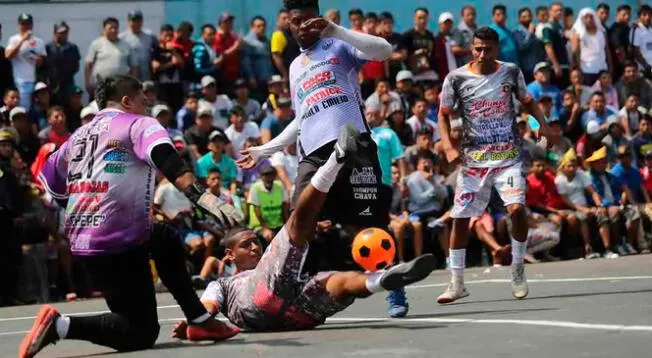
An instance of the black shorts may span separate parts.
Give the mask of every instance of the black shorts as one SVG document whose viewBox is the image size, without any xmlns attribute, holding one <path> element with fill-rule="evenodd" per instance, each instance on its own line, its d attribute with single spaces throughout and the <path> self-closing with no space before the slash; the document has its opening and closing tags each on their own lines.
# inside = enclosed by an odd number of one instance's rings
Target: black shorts
<svg viewBox="0 0 652 358">
<path fill-rule="evenodd" d="M 365 132 L 362 136 L 361 147 L 358 154 L 353 163 L 341 169 L 334 184 L 329 192 L 320 218 L 344 225 L 351 225 L 362 228 L 373 227 L 385 228 L 389 223 L 389 211 L 391 204 L 391 188 L 382 184 L 382 174 L 377 154 L 377 146 L 369 134 Z M 327 160 L 333 151 L 335 140 L 325 145 L 303 158 L 298 167 L 294 195 L 292 202 L 292 209 L 299 196 L 308 184 L 315 173 Z"/>
</svg>

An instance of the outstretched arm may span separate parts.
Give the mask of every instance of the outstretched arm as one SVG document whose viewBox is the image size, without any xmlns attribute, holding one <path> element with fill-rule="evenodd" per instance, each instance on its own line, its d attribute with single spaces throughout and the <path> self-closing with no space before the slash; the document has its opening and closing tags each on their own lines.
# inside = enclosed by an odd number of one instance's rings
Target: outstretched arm
<svg viewBox="0 0 652 358">
<path fill-rule="evenodd" d="M 382 61 L 387 60 L 392 56 L 392 46 L 383 38 L 363 33 L 353 31 L 333 23 L 329 22 L 327 27 L 323 31 L 322 36 L 335 38 L 348 43 L 358 50 L 358 57 L 359 57 L 365 60 Z"/>
<path fill-rule="evenodd" d="M 284 129 L 282 133 L 272 140 L 263 145 L 247 149 L 240 152 L 243 156 L 243 157 L 235 162 L 240 168 L 248 169 L 253 168 L 259 161 L 270 156 L 276 152 L 292 144 L 296 143 L 299 131 L 299 120 L 295 119 Z"/>
</svg>

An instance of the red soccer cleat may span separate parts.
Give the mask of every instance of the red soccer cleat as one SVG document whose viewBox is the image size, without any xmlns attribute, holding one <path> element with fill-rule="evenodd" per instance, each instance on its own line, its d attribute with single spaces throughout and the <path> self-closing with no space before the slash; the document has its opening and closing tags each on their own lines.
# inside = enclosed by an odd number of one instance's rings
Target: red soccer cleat
<svg viewBox="0 0 652 358">
<path fill-rule="evenodd" d="M 232 337 L 240 333 L 240 329 L 236 327 L 228 325 L 213 318 L 209 318 L 208 320 L 199 325 L 188 325 L 186 332 L 187 339 L 191 341 L 222 341 Z"/>
<path fill-rule="evenodd" d="M 52 305 L 43 305 L 38 314 L 31 329 L 23 339 L 19 348 L 19 358 L 31 358 L 48 345 L 56 343 L 59 339 L 56 329 L 56 321 L 60 316 L 59 312 Z"/>
</svg>

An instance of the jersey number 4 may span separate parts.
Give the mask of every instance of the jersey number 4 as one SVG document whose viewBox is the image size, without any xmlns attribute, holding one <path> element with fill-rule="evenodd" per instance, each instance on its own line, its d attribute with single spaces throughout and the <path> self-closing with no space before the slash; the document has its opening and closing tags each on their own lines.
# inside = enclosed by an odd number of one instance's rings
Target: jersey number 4
<svg viewBox="0 0 652 358">
<path fill-rule="evenodd" d="M 87 154 L 90 156 L 87 163 L 86 172 L 86 178 L 89 179 L 92 177 L 94 162 L 94 154 L 97 148 L 99 136 L 100 135 L 94 134 L 86 138 L 80 139 L 74 142 L 73 146 L 73 150 L 76 150 L 75 157 L 71 159 L 72 164 L 80 162 L 85 158 Z M 81 170 L 74 173 L 69 170 L 68 177 L 68 181 L 71 182 L 79 180 L 84 177 L 84 168 L 81 168 Z"/>
</svg>

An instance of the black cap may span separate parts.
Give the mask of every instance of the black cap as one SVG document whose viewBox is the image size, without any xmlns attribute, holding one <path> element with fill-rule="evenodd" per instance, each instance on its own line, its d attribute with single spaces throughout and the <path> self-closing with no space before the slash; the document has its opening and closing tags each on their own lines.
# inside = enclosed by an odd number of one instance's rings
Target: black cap
<svg viewBox="0 0 652 358">
<path fill-rule="evenodd" d="M 259 173 L 259 174 L 264 175 L 269 174 L 276 173 L 276 169 L 268 162 L 270 161 L 265 161 L 261 163 L 258 169 Z"/>
<path fill-rule="evenodd" d="M 238 78 L 234 83 L 234 88 L 238 88 L 247 87 L 247 83 L 244 79 L 240 78 Z"/>
<path fill-rule="evenodd" d="M 69 27 L 66 22 L 62 21 L 60 23 L 56 23 L 54 26 L 54 32 L 57 33 L 62 33 L 67 32 L 69 31 Z"/>
<path fill-rule="evenodd" d="M 82 95 L 84 93 L 82 89 L 80 87 L 76 86 L 73 87 L 71 92 L 74 94 L 78 95 Z"/>
<path fill-rule="evenodd" d="M 18 22 L 19 24 L 26 23 L 31 23 L 33 22 L 33 18 L 32 15 L 25 13 L 21 13 L 18 18 Z"/>
<path fill-rule="evenodd" d="M 142 11 L 138 10 L 133 10 L 129 12 L 128 17 L 129 20 L 136 20 L 143 19 L 143 15 Z"/>
<path fill-rule="evenodd" d="M 277 100 L 277 106 L 280 107 L 290 107 L 292 104 L 291 99 L 288 97 L 282 96 L 284 97 L 279 97 Z"/>
</svg>

